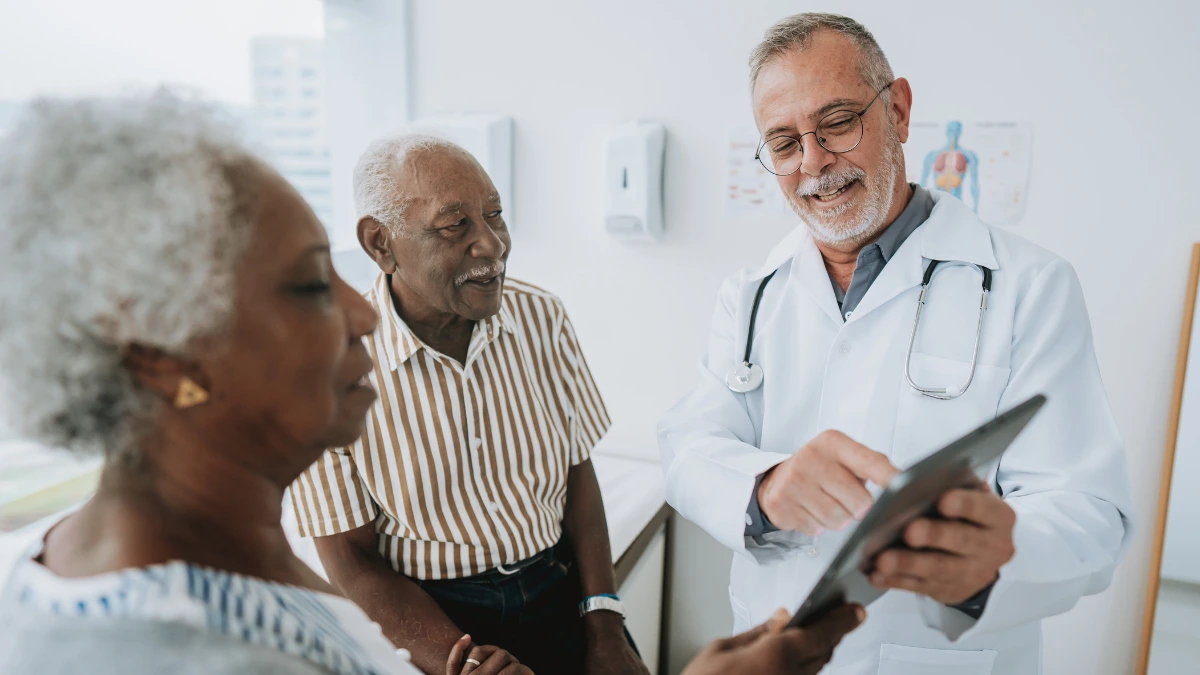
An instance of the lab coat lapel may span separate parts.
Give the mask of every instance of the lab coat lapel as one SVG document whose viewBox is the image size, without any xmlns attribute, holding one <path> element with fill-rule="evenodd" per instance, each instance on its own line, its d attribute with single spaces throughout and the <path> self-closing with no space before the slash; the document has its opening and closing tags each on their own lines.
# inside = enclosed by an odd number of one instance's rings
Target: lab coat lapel
<svg viewBox="0 0 1200 675">
<path fill-rule="evenodd" d="M 911 234 L 887 263 L 876 279 L 871 285 L 855 310 L 850 321 L 866 315 L 906 291 L 920 285 L 923 272 L 923 260 L 919 241 L 929 226 L 928 221 Z"/>
<path fill-rule="evenodd" d="M 811 236 L 806 234 L 803 238 L 795 255 L 797 264 L 793 265 L 791 270 L 792 278 L 806 290 L 814 302 L 839 327 L 843 322 L 829 276 L 820 252 Z"/>
<path fill-rule="evenodd" d="M 867 314 L 908 290 L 920 285 L 925 267 L 930 260 L 957 261 L 979 264 L 994 271 L 999 267 L 994 255 L 990 234 L 987 228 L 968 207 L 956 198 L 940 191 L 932 191 L 935 205 L 929 219 L 914 231 L 888 262 L 862 299 L 851 320 Z"/>
<path fill-rule="evenodd" d="M 955 261 L 976 264 L 994 271 L 1000 268 L 994 254 L 990 230 L 970 208 L 953 196 L 939 191 L 931 191 L 935 206 L 921 236 L 921 254 L 927 260 Z"/>
</svg>

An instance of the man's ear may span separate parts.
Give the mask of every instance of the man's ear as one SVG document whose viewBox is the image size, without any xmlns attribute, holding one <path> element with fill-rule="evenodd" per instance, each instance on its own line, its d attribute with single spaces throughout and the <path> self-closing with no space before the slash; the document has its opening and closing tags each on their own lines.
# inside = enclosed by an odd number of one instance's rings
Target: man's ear
<svg viewBox="0 0 1200 675">
<path fill-rule="evenodd" d="M 898 78 L 891 87 L 891 116 L 901 143 L 907 142 L 911 117 L 911 108 L 913 100 L 912 88 L 906 78 Z"/>
<path fill-rule="evenodd" d="M 207 378 L 197 367 L 157 349 L 133 345 L 127 349 L 123 359 L 124 365 L 129 369 L 138 382 L 169 402 L 175 400 L 183 380 L 187 378 L 207 391 L 211 390 Z"/>
<path fill-rule="evenodd" d="M 361 247 L 376 263 L 383 273 L 390 274 L 395 272 L 397 264 L 390 245 L 392 237 L 390 230 L 372 216 L 364 216 L 357 222 L 357 236 Z"/>
</svg>

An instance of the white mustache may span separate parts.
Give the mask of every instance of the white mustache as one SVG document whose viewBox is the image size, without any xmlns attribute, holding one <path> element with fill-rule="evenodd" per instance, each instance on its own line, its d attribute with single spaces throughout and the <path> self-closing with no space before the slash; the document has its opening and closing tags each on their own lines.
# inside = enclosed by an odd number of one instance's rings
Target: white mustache
<svg viewBox="0 0 1200 675">
<path fill-rule="evenodd" d="M 455 287 L 460 287 L 469 281 L 489 279 L 504 273 L 506 266 L 504 261 L 497 261 L 488 265 L 477 268 L 455 278 L 454 283 Z"/>
<path fill-rule="evenodd" d="M 806 197 L 821 193 L 827 193 L 838 189 L 853 181 L 865 178 L 866 174 L 864 170 L 856 167 L 851 167 L 837 172 L 823 174 L 819 176 L 806 179 L 797 186 L 795 193 L 797 197 Z"/>
</svg>

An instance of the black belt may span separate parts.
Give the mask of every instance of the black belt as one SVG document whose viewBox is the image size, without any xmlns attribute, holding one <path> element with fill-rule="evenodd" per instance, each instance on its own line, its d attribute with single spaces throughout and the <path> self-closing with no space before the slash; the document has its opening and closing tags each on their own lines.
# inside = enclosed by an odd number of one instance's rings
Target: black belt
<svg viewBox="0 0 1200 675">
<path fill-rule="evenodd" d="M 527 558 L 508 565 L 500 565 L 473 576 L 464 578 L 459 580 L 469 580 L 494 581 L 509 578 L 545 559 L 553 559 L 554 546 Z"/>
</svg>

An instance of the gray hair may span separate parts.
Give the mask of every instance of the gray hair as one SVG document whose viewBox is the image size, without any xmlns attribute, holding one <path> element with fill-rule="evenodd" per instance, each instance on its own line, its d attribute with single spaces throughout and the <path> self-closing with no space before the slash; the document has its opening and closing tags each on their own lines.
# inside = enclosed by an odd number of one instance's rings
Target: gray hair
<svg viewBox="0 0 1200 675">
<path fill-rule="evenodd" d="M 163 402 L 135 380 L 123 361 L 131 345 L 148 348 L 185 358 L 193 356 L 199 341 L 223 334 L 232 318 L 236 264 L 245 249 L 251 231 L 251 194 L 244 183 L 258 165 L 237 140 L 235 132 L 210 107 L 161 91 L 153 95 L 119 99 L 41 100 L 31 104 L 14 130 L 0 144 L 0 410 L 18 433 L 46 444 L 86 453 L 125 454 L 155 425 Z"/>
<path fill-rule="evenodd" d="M 793 49 L 805 50 L 814 35 L 823 30 L 831 31 L 846 37 L 860 49 L 860 70 L 863 80 L 876 91 L 880 91 L 895 79 L 892 69 L 884 53 L 873 36 L 863 25 L 848 17 L 825 13 L 801 13 L 782 19 L 767 30 L 761 43 L 752 51 L 749 62 L 751 70 L 750 83 L 753 88 L 764 65 L 777 56 Z M 885 106 L 890 102 L 889 91 L 883 91 L 881 98 Z"/>
<path fill-rule="evenodd" d="M 358 160 L 353 175 L 354 194 L 357 219 L 372 217 L 389 230 L 393 238 L 400 234 L 411 197 L 400 190 L 395 178 L 395 169 L 402 165 L 408 155 L 419 151 L 440 150 L 455 151 L 470 155 L 463 148 L 447 140 L 426 134 L 409 133 L 380 139 L 371 142 Z"/>
</svg>

